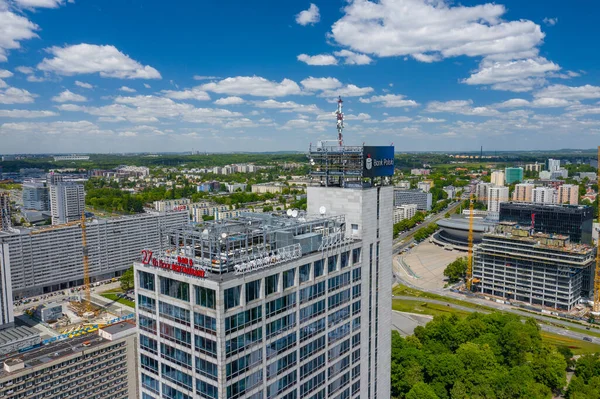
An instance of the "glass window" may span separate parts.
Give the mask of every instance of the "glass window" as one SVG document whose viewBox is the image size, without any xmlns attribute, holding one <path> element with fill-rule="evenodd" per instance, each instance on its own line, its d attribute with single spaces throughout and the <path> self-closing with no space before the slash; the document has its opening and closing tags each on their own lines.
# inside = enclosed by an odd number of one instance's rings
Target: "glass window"
<svg viewBox="0 0 600 399">
<path fill-rule="evenodd" d="M 194 327 L 199 330 L 207 332 L 214 335 L 216 334 L 216 319 L 207 315 L 202 314 L 194 311 Z"/>
<path fill-rule="evenodd" d="M 143 373 L 141 375 L 141 379 L 142 387 L 150 390 L 157 393 L 159 392 L 159 382 L 155 379 Z"/>
<path fill-rule="evenodd" d="M 155 374 L 158 375 L 158 361 L 144 354 L 141 354 L 140 359 L 140 363 L 142 368 Z"/>
<path fill-rule="evenodd" d="M 359 267 L 352 269 L 352 281 L 355 282 L 361 279 L 361 268 Z"/>
<path fill-rule="evenodd" d="M 306 264 L 299 267 L 299 283 L 303 283 L 310 280 L 310 269 L 311 265 L 310 264 Z"/>
<path fill-rule="evenodd" d="M 269 344 L 266 349 L 267 351 L 267 359 L 273 358 L 295 346 L 297 337 L 295 331 L 293 333 L 278 339 Z"/>
<path fill-rule="evenodd" d="M 240 298 L 241 286 L 237 286 L 225 290 L 224 293 L 224 300 L 225 310 L 227 310 L 236 307 L 240 305 Z"/>
<path fill-rule="evenodd" d="M 218 399 L 218 388 L 199 379 L 196 379 L 196 385 L 197 393 L 203 398 L 214 399 Z"/>
<path fill-rule="evenodd" d="M 263 370 L 258 370 L 258 371 L 232 384 L 227 387 L 227 398 L 230 399 L 237 398 L 243 395 L 245 392 L 250 390 L 262 383 L 263 379 Z"/>
<path fill-rule="evenodd" d="M 208 308 L 215 309 L 216 305 L 215 297 L 216 299 L 215 291 L 211 289 L 203 287 L 195 286 L 196 296 L 196 304 Z"/>
<path fill-rule="evenodd" d="M 151 318 L 145 316 L 140 314 L 139 317 L 139 328 L 144 331 L 150 332 L 154 334 L 156 334 L 157 325 L 155 319 Z"/>
<path fill-rule="evenodd" d="M 245 290 L 246 302 L 250 302 L 252 301 L 260 298 L 260 287 L 261 279 L 257 280 L 246 283 Z"/>
<path fill-rule="evenodd" d="M 154 298 L 151 298 L 144 295 L 138 294 L 138 302 L 137 304 L 139 308 L 140 309 L 154 314 L 156 310 L 156 302 Z"/>
<path fill-rule="evenodd" d="M 325 294 L 325 280 L 318 283 L 307 287 L 300 290 L 300 294 L 299 295 L 301 304 L 321 296 Z"/>
<path fill-rule="evenodd" d="M 267 296 L 274 293 L 278 291 L 278 280 L 279 274 L 276 274 L 271 276 L 267 276 L 265 279 L 265 296 Z"/>
<path fill-rule="evenodd" d="M 324 273 L 324 264 L 323 260 L 318 260 L 314 262 L 314 277 L 316 278 L 323 275 Z"/>
<path fill-rule="evenodd" d="M 296 360 L 297 353 L 294 351 L 272 363 L 267 366 L 267 380 L 276 377 L 280 373 L 296 365 Z"/>
<path fill-rule="evenodd" d="M 266 317 L 268 318 L 275 315 L 283 312 L 295 306 L 296 302 L 296 293 L 294 292 L 282 297 L 266 303 L 265 307 L 266 311 Z"/>
<path fill-rule="evenodd" d="M 341 268 L 344 268 L 348 266 L 349 265 L 349 261 L 350 253 L 349 251 L 345 251 L 347 252 L 343 252 L 340 257 L 341 262 Z"/>
<path fill-rule="evenodd" d="M 195 335 L 195 349 L 200 352 L 214 357 L 216 358 L 217 345 L 215 341 L 198 335 Z"/>
<path fill-rule="evenodd" d="M 161 317 L 189 326 L 191 320 L 190 315 L 190 311 L 186 309 L 167 303 L 159 301 L 159 313 Z"/>
<path fill-rule="evenodd" d="M 190 396 L 183 393 L 163 383 L 162 386 L 162 398 L 167 399 L 192 399 Z"/>
<path fill-rule="evenodd" d="M 196 357 L 196 371 L 202 375 L 216 381 L 218 378 L 218 369 L 217 365 L 204 359 Z"/>
<path fill-rule="evenodd" d="M 356 248 L 352 250 L 352 261 L 354 265 L 360 261 L 361 248 Z"/>
<path fill-rule="evenodd" d="M 237 376 L 237 375 L 245 372 L 255 366 L 262 363 L 263 355 L 262 348 L 243 356 L 238 359 L 233 360 L 226 365 L 226 375 L 227 379 Z"/>
<path fill-rule="evenodd" d="M 181 350 L 171 346 L 161 343 L 161 357 L 186 368 L 191 369 L 192 361 L 192 357 L 190 353 Z"/>
<path fill-rule="evenodd" d="M 172 326 L 161 321 L 160 326 L 160 332 L 161 337 L 176 343 L 187 347 L 191 347 L 191 338 L 192 334 L 189 332 L 184 330 L 177 327 Z"/>
<path fill-rule="evenodd" d="M 266 340 L 282 332 L 290 329 L 296 326 L 296 315 L 297 314 L 293 313 L 270 322 L 266 324 Z"/>
<path fill-rule="evenodd" d="M 295 284 L 295 269 L 290 269 L 292 270 L 284 271 L 283 274 L 283 288 L 284 290 L 288 288 L 293 287 Z"/>
<path fill-rule="evenodd" d="M 282 377 L 277 381 L 275 383 L 271 384 L 267 387 L 267 399 L 270 399 L 275 397 L 282 392 L 288 388 L 292 385 L 296 383 L 297 378 L 297 374 L 296 369 L 290 373 Z"/>
<path fill-rule="evenodd" d="M 258 306 L 236 314 L 225 319 L 225 330 L 226 334 L 232 333 L 247 326 L 260 322 L 262 319 L 262 306 Z"/>
<path fill-rule="evenodd" d="M 161 294 L 185 301 L 189 301 L 189 284 L 184 282 L 179 281 L 164 277 L 160 277 L 160 288 Z"/>
<path fill-rule="evenodd" d="M 153 274 L 142 271 L 138 271 L 139 279 L 139 287 L 147 290 L 154 291 L 155 289 L 155 277 Z"/>
<path fill-rule="evenodd" d="M 239 336 L 226 341 L 226 356 L 230 356 L 236 353 L 240 352 L 244 350 L 248 347 L 252 346 L 257 343 L 262 342 L 262 327 L 258 328 L 248 332 Z"/>
<path fill-rule="evenodd" d="M 140 348 L 155 354 L 157 353 L 157 341 L 142 334 L 139 335 L 140 339 Z"/>
<path fill-rule="evenodd" d="M 330 256 L 328 259 L 328 273 L 330 273 L 334 272 L 337 268 L 337 255 L 333 255 L 335 256 Z"/>
</svg>

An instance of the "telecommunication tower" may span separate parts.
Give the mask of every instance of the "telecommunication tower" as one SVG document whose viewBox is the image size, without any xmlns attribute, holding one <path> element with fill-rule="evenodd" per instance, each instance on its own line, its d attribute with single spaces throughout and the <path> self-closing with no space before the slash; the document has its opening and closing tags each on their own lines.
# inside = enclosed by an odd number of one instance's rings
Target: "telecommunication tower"
<svg viewBox="0 0 600 399">
<path fill-rule="evenodd" d="M 337 109 L 335 113 L 337 117 L 337 126 L 338 136 L 339 146 L 342 147 L 343 145 L 343 137 L 342 132 L 344 128 L 344 115 L 342 111 L 343 104 L 343 100 L 341 98 L 339 95 L 337 103 L 338 105 Z"/>
</svg>

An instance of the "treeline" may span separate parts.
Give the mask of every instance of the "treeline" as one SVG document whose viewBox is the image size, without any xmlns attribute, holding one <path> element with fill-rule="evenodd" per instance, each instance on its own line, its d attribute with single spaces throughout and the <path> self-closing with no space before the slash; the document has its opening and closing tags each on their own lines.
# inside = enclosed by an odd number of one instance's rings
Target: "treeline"
<svg viewBox="0 0 600 399">
<path fill-rule="evenodd" d="M 551 399 L 553 394 L 560 394 L 566 383 L 566 370 L 573 353 L 567 348 L 558 349 L 554 346 L 543 344 L 539 327 L 532 318 L 522 323 L 518 316 L 497 312 L 486 315 L 474 313 L 461 320 L 454 316 L 437 316 L 424 327 L 417 327 L 413 335 L 403 339 L 396 331 L 392 336 L 391 382 L 392 398 L 400 399 Z M 571 399 L 587 399 L 598 398 L 600 367 L 599 357 L 594 357 L 594 367 L 585 367 L 578 371 L 571 385 L 580 392 L 590 388 L 597 396 L 567 396 Z"/>
<path fill-rule="evenodd" d="M 419 229 L 414 235 L 414 239 L 417 241 L 422 241 L 424 240 L 431 235 L 438 229 L 438 225 L 436 223 L 432 223 L 427 226 Z"/>
<path fill-rule="evenodd" d="M 421 222 L 425 219 L 425 215 L 421 212 L 417 212 L 415 216 L 409 219 L 405 219 L 393 225 L 393 235 L 395 239 L 399 234 L 403 232 L 411 229 Z"/>
</svg>

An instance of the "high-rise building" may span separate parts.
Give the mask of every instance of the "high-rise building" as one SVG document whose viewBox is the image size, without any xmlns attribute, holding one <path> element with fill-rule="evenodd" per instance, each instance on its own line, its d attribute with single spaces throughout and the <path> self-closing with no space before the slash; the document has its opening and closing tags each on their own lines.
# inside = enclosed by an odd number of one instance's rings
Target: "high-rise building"
<svg viewBox="0 0 600 399">
<path fill-rule="evenodd" d="M 505 178 L 505 172 L 501 170 L 496 170 L 491 173 L 491 181 L 492 185 L 499 186 L 504 186 Z"/>
<path fill-rule="evenodd" d="M 505 169 L 505 183 L 508 185 L 515 183 L 521 182 L 523 179 L 523 168 L 519 167 L 508 167 L 506 168 Z"/>
<path fill-rule="evenodd" d="M 403 205 L 394 207 L 393 220 L 394 224 L 398 223 L 403 220 L 410 219 L 416 215 L 417 211 L 417 204 L 407 204 Z"/>
<path fill-rule="evenodd" d="M 547 163 L 548 165 L 547 170 L 551 172 L 558 171 L 560 168 L 561 164 L 560 160 L 554 159 L 548 159 Z"/>
<path fill-rule="evenodd" d="M 559 187 L 558 192 L 558 203 L 561 204 L 577 205 L 579 202 L 579 185 L 565 184 Z"/>
<path fill-rule="evenodd" d="M 488 218 L 497 220 L 499 218 L 500 204 L 509 200 L 509 187 L 492 187 L 488 189 L 487 206 L 488 204 Z"/>
<path fill-rule="evenodd" d="M 476 196 L 478 201 L 483 202 L 487 202 L 487 199 L 489 195 L 489 189 L 494 186 L 493 185 L 492 183 L 483 182 L 476 185 L 475 194 Z"/>
<path fill-rule="evenodd" d="M 394 206 L 398 206 L 410 204 L 417 204 L 417 210 L 430 211 L 432 206 L 432 194 L 424 192 L 420 190 L 414 190 L 394 189 Z"/>
<path fill-rule="evenodd" d="M 49 172 L 51 173 L 46 174 L 46 183 L 49 185 L 55 185 L 59 183 L 64 181 L 64 176 L 61 174 L 53 172 Z"/>
<path fill-rule="evenodd" d="M 85 208 L 85 193 L 84 186 L 81 184 L 69 182 L 60 182 L 54 185 L 50 185 L 50 197 L 52 221 L 54 225 L 67 223 L 81 219 Z"/>
<path fill-rule="evenodd" d="M 588 297 L 591 287 L 591 278 L 595 263 L 595 251 L 591 246 L 570 243 L 568 236 L 554 234 L 532 233 L 529 226 L 517 228 L 514 223 L 501 223 L 495 232 L 484 234 L 482 243 L 475 247 L 473 267 L 473 291 L 506 299 L 523 302 L 536 306 L 569 311 L 580 301 L 581 297 Z"/>
<path fill-rule="evenodd" d="M 11 209 L 10 198 L 9 194 L 4 192 L 0 192 L 0 230 L 6 230 L 10 229 L 12 225 L 11 216 Z"/>
<path fill-rule="evenodd" d="M 529 171 L 538 172 L 542 171 L 544 167 L 544 165 L 545 164 L 536 162 L 533 164 L 526 164 L 525 167 L 525 171 Z"/>
<path fill-rule="evenodd" d="M 42 211 L 50 211 L 50 201 L 49 188 L 46 184 L 42 183 L 34 182 L 27 182 L 22 185 L 23 205 L 25 209 L 28 209 Z"/>
<path fill-rule="evenodd" d="M 538 204 L 553 204 L 557 203 L 557 190 L 551 187 L 537 187 L 532 190 L 532 202 Z"/>
<path fill-rule="evenodd" d="M 533 197 L 532 192 L 536 185 L 529 183 L 521 183 L 516 185 L 513 194 L 513 201 L 526 202 L 532 202 Z"/>
<path fill-rule="evenodd" d="M 571 242 L 578 243 L 591 244 L 592 239 L 593 210 L 590 206 L 577 205 L 579 206 L 565 205 L 545 205 L 509 202 L 501 204 L 500 209 L 500 221 L 515 222 L 522 226 L 530 226 L 533 219 L 535 231 L 551 234 L 569 235 Z"/>
<path fill-rule="evenodd" d="M 11 285 L 14 297 L 19 298 L 65 289 L 83 284 L 83 260 L 82 233 L 79 224 L 35 229 L 21 229 L 17 231 L 0 232 L 0 245 L 8 244 L 8 256 L 0 257 L 0 275 L 10 272 Z M 182 228 L 189 223 L 189 212 L 185 211 L 158 213 L 147 213 L 117 218 L 88 220 L 86 224 L 90 277 L 92 282 L 109 279 L 118 276 L 132 265 L 141 250 L 145 248 L 157 251 L 166 245 L 166 238 L 162 230 Z"/>
<path fill-rule="evenodd" d="M 308 213 L 299 217 L 279 217 L 268 214 L 246 214 L 226 223 L 209 223 L 199 230 L 172 232 L 174 241 L 183 244 L 161 253 L 144 252 L 141 262 L 134 263 L 139 327 L 140 376 L 142 397 L 193 398 L 386 398 L 390 398 L 391 286 L 393 188 L 384 186 L 365 188 L 328 187 L 308 187 Z"/>
<path fill-rule="evenodd" d="M 136 399 L 140 397 L 137 390 L 136 343 L 135 324 L 121 323 L 100 329 L 95 336 L 86 335 L 45 345 L 33 350 L 6 355 L 0 374 L 0 397 L 28 399 Z"/>
<path fill-rule="evenodd" d="M 14 313 L 13 298 L 10 263 L 9 252 L 9 245 L 5 243 L 0 243 L 0 265 L 4 266 L 0 270 L 0 329 L 12 326 L 14 323 Z"/>
</svg>

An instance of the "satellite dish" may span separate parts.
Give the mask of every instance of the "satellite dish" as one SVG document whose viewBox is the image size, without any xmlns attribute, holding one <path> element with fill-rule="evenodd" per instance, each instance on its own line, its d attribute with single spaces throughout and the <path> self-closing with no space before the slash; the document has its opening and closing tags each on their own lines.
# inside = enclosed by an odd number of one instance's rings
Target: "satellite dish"
<svg viewBox="0 0 600 399">
<path fill-rule="evenodd" d="M 326 212 L 326 208 L 325 206 L 321 206 L 319 209 L 319 213 L 322 215 L 324 215 Z"/>
<path fill-rule="evenodd" d="M 298 210 L 295 210 L 295 209 L 291 211 L 291 215 L 293 218 L 297 218 L 298 216 Z"/>
<path fill-rule="evenodd" d="M 288 217 L 289 216 L 292 216 L 292 209 L 288 209 L 286 213 Z"/>
<path fill-rule="evenodd" d="M 228 236 L 227 235 L 226 233 L 222 233 L 221 236 L 222 239 L 224 239 Z"/>
</svg>

